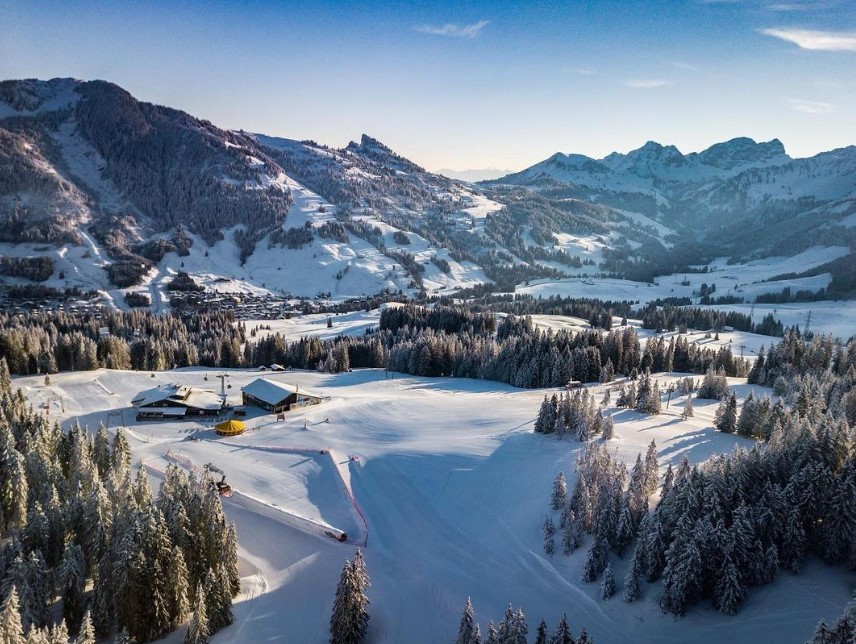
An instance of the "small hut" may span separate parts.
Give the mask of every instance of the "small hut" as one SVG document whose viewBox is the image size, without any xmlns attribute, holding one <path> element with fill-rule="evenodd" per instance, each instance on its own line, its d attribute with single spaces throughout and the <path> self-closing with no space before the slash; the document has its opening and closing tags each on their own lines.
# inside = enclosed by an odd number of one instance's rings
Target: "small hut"
<svg viewBox="0 0 856 644">
<path fill-rule="evenodd" d="M 218 435 L 225 436 L 234 436 L 242 434 L 245 429 L 245 425 L 242 421 L 231 419 L 219 423 L 215 425 L 215 430 Z"/>
</svg>

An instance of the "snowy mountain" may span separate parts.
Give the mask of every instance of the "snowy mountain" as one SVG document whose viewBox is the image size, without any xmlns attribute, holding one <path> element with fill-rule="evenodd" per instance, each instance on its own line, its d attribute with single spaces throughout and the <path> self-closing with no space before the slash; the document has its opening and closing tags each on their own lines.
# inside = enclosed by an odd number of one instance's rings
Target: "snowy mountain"
<svg viewBox="0 0 856 644">
<path fill-rule="evenodd" d="M 778 139 L 759 144 L 748 138 L 737 138 L 730 141 L 716 144 L 701 152 L 684 155 L 674 146 L 665 146 L 652 141 L 626 154 L 614 153 L 598 160 L 581 155 L 559 153 L 523 171 L 499 179 L 494 183 L 526 186 L 554 197 L 586 195 L 589 199 L 622 208 L 632 201 L 646 214 L 673 226 L 691 225 L 694 229 L 709 215 L 723 216 L 738 220 L 759 215 L 759 209 L 786 211 L 793 216 L 847 196 L 856 190 L 856 146 L 822 153 L 808 159 L 791 159 Z"/>
<path fill-rule="evenodd" d="M 316 143 L 222 129 L 178 110 L 141 102 L 111 82 L 57 79 L 0 82 L 0 256 L 12 258 L 2 280 L 15 285 L 35 280 L 54 288 L 94 289 L 121 307 L 128 292 L 145 292 L 156 309 L 169 304 L 168 283 L 182 270 L 207 289 L 240 293 L 345 298 L 390 291 L 443 293 L 484 283 L 505 291 L 530 281 L 619 277 L 646 281 L 710 264 L 723 255 L 743 263 L 772 255 L 790 257 L 815 247 L 818 259 L 808 272 L 833 262 L 827 281 L 812 272 L 814 287 L 851 270 L 846 248 L 856 246 L 856 147 L 844 148 L 801 160 L 788 157 L 778 139 L 763 144 L 741 137 L 690 155 L 652 141 L 627 154 L 613 153 L 602 159 L 559 153 L 528 169 L 477 185 L 428 171 L 366 134 L 340 150 Z"/>
</svg>

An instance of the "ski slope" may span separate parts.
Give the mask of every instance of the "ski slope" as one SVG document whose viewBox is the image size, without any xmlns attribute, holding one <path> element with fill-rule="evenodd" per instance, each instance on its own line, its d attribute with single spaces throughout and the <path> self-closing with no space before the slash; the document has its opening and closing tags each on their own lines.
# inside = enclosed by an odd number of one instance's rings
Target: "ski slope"
<svg viewBox="0 0 856 644">
<path fill-rule="evenodd" d="M 811 560 L 799 576 L 784 575 L 772 586 L 754 589 L 738 617 L 724 616 L 706 605 L 696 606 L 680 621 L 659 611 L 659 586 L 645 586 L 643 601 L 627 606 L 617 597 L 605 603 L 599 599 L 599 585 L 580 582 L 587 544 L 569 557 L 543 555 L 540 527 L 548 507 L 552 478 L 561 470 L 574 485 L 573 461 L 582 444 L 534 434 L 531 429 L 541 398 L 554 390 L 524 390 L 481 380 L 387 376 L 379 369 L 332 375 L 298 371 L 265 375 L 330 397 L 330 401 L 286 414 L 284 423 L 251 407 L 245 435 L 218 438 L 207 421 L 136 421 L 128 402 L 138 391 L 170 381 L 216 389 L 221 385 L 212 370 L 188 369 L 154 374 L 105 370 L 52 375 L 49 388 L 40 376 L 14 379 L 30 401 L 64 423 L 126 427 L 136 463 L 143 461 L 155 479 L 176 452 L 200 466 L 210 462 L 223 469 L 236 494 L 223 505 L 238 529 L 243 589 L 235 605 L 235 624 L 215 636 L 212 642 L 325 642 L 333 596 L 343 562 L 363 543 L 371 582 L 370 642 L 431 644 L 453 641 L 465 597 L 471 596 L 481 625 L 500 618 L 509 601 L 524 608 L 532 631 L 542 617 L 554 625 L 565 611 L 576 631 L 584 624 L 597 642 L 711 643 L 723 641 L 802 642 L 810 636 L 819 619 L 833 620 L 847 603 L 855 579 L 853 573 Z M 685 456 L 696 463 L 750 441 L 712 431 L 716 402 L 695 400 L 695 418 L 680 421 L 683 398 L 677 398 L 656 418 L 612 408 L 617 434 L 609 445 L 630 462 L 655 438 L 662 468 Z M 240 387 L 260 374 L 251 370 L 229 370 L 227 395 L 238 403 Z M 326 529 L 348 531 L 349 542 L 343 545 L 324 535 Z M 629 558 L 613 562 L 620 591 Z M 741 400 L 754 388 L 734 378 L 730 381 Z M 660 374 L 661 386 L 678 375 Z M 181 642 L 180 631 L 166 641 Z"/>
</svg>

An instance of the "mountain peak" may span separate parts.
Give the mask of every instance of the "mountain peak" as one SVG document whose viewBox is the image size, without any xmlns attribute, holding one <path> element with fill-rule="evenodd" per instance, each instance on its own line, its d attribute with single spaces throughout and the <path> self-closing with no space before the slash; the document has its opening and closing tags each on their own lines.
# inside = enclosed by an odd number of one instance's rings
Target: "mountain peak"
<svg viewBox="0 0 856 644">
<path fill-rule="evenodd" d="M 786 154 L 784 146 L 779 139 L 775 138 L 770 141 L 759 143 L 748 137 L 738 137 L 728 141 L 715 144 L 696 155 L 697 160 L 706 165 L 712 166 L 723 169 L 732 169 L 741 165 L 764 164 L 777 160 L 786 161 L 790 159 Z"/>
<path fill-rule="evenodd" d="M 390 148 L 378 140 L 366 134 L 362 134 L 361 139 L 359 144 L 353 141 L 347 145 L 346 150 L 365 157 L 374 161 L 384 163 L 404 172 L 424 172 L 423 168 L 403 157 L 397 154 Z"/>
</svg>

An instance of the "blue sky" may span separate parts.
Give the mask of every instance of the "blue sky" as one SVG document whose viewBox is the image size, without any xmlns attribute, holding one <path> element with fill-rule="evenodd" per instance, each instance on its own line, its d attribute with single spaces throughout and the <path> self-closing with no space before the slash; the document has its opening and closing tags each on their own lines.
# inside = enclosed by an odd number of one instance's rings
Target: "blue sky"
<svg viewBox="0 0 856 644">
<path fill-rule="evenodd" d="M 141 99 L 180 108 L 227 128 L 238 128 L 341 146 L 365 132 L 430 169 L 523 168 L 560 150 L 601 157 L 612 151 L 628 151 L 650 140 L 674 144 L 685 152 L 700 150 L 715 142 L 742 135 L 764 140 L 779 137 L 794 157 L 856 143 L 856 0 L 567 0 L 560 2 L 290 2 L 270 0 L 167 2 L 0 0 L 0 78 L 69 76 L 114 81 Z"/>
</svg>

